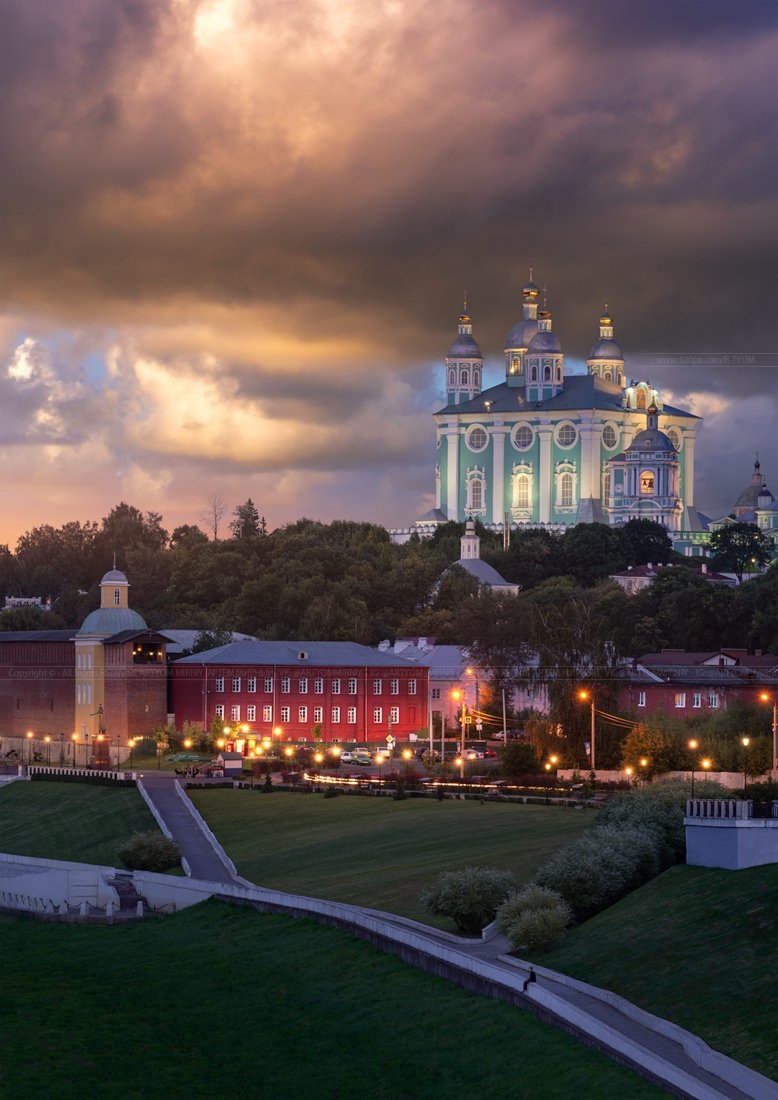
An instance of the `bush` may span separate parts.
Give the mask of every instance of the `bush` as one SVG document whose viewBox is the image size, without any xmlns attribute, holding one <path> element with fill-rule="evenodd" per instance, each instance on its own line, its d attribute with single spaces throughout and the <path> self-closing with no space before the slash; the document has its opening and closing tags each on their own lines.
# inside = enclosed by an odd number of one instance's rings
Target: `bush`
<svg viewBox="0 0 778 1100">
<path fill-rule="evenodd" d="M 160 833 L 148 832 L 134 835 L 119 851 L 119 856 L 124 866 L 131 870 L 141 870 L 162 872 L 179 865 L 181 860 L 181 851 L 176 842 Z"/>
<path fill-rule="evenodd" d="M 337 798 L 340 792 L 333 786 L 328 786 L 325 790 L 323 796 L 326 799 Z"/>
<path fill-rule="evenodd" d="M 536 909 L 527 909 L 509 925 L 506 933 L 514 949 L 525 948 L 532 952 L 544 952 L 549 950 L 559 942 L 570 920 L 570 909 L 563 903 L 556 906 L 546 906 Z"/>
<path fill-rule="evenodd" d="M 567 924 L 572 920 L 572 913 L 560 894 L 553 890 L 534 884 L 530 884 L 519 891 L 508 896 L 498 909 L 496 913 L 496 925 L 503 934 L 508 935 L 510 926 L 527 911 L 532 910 L 563 908 L 567 911 Z"/>
<path fill-rule="evenodd" d="M 431 890 L 422 893 L 420 900 L 424 908 L 433 915 L 450 917 L 462 933 L 476 934 L 494 919 L 497 909 L 507 896 L 516 890 L 516 880 L 512 874 L 488 867 L 469 867 L 462 870 L 442 873 Z"/>
</svg>

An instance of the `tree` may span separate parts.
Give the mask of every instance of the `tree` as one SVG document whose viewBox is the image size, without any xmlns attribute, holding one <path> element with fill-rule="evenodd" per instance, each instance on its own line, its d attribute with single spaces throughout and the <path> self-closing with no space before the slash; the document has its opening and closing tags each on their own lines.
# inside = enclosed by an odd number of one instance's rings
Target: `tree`
<svg viewBox="0 0 778 1100">
<path fill-rule="evenodd" d="M 518 886 L 512 873 L 486 867 L 468 867 L 462 870 L 445 872 L 440 875 L 432 889 L 423 893 L 420 899 L 422 906 L 433 915 L 450 917 L 463 934 L 477 934 L 494 919 L 498 907 Z"/>
<path fill-rule="evenodd" d="M 233 514 L 233 519 L 229 526 L 235 540 L 255 538 L 262 533 L 259 514 L 257 508 L 249 497 L 245 503 L 236 507 Z"/>
<path fill-rule="evenodd" d="M 170 539 L 170 549 L 193 549 L 208 542 L 207 536 L 197 525 L 185 524 L 174 529 Z"/>
<path fill-rule="evenodd" d="M 670 561 L 673 552 L 672 541 L 666 528 L 659 522 L 644 518 L 630 519 L 621 529 L 628 545 L 629 560 L 626 564 L 637 565 L 648 563 L 666 563 Z"/>
<path fill-rule="evenodd" d="M 733 522 L 711 533 L 709 543 L 715 568 L 734 572 L 740 583 L 745 572 L 756 572 L 770 563 L 773 555 L 773 543 L 754 523 Z"/>
<path fill-rule="evenodd" d="M 226 504 L 221 496 L 214 494 L 207 498 L 207 507 L 200 515 L 200 517 L 211 532 L 214 540 L 218 540 L 218 532 L 220 523 L 226 510 Z"/>
<path fill-rule="evenodd" d="M 589 586 L 623 568 L 628 563 L 629 545 L 621 530 L 598 523 L 580 523 L 566 530 L 560 541 L 560 553 L 564 566 L 564 572 L 577 580 L 581 585 Z"/>
<path fill-rule="evenodd" d="M 193 654 L 204 652 L 229 644 L 233 641 L 232 632 L 215 629 L 213 630 L 201 630 L 196 637 L 192 649 Z"/>
</svg>

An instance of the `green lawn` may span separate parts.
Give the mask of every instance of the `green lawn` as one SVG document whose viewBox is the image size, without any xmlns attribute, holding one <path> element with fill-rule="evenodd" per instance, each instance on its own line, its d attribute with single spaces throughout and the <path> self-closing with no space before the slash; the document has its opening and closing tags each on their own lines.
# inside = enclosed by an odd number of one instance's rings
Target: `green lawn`
<svg viewBox="0 0 778 1100">
<path fill-rule="evenodd" d="M 576 837 L 595 819 L 588 812 L 552 807 L 470 801 L 411 799 L 396 802 L 389 797 L 342 796 L 327 800 L 320 794 L 260 793 L 254 790 L 190 790 L 190 795 L 243 876 L 259 885 L 370 906 L 430 922 L 418 899 L 421 891 L 431 885 L 440 872 L 472 865 L 489 865 L 513 871 L 521 881 L 527 881 L 539 864 L 560 847 Z M 455 929 L 444 921 L 439 926 Z"/>
<path fill-rule="evenodd" d="M 775 978 L 778 949 L 778 864 L 736 872 L 685 866 L 673 868 L 608 910 L 568 933 L 564 946 L 536 961 L 624 995 L 634 1002 L 693 1031 L 717 1049 L 771 1077 L 778 1078 L 778 1041 L 774 1024 L 778 1016 L 778 989 Z"/>
<path fill-rule="evenodd" d="M 121 866 L 117 851 L 134 832 L 157 831 L 156 823 L 136 788 L 108 787 L 70 782 L 38 782 L 14 782 L 0 791 L 0 847 L 5 853 L 116 866 Z"/>
<path fill-rule="evenodd" d="M 408 967 L 344 932 L 212 901 L 165 920 L 112 928 L 0 920 L 4 949 L 0 1028 L 5 1038 L 2 1095 L 20 1100 L 55 1097 L 59 1100 L 164 1100 L 268 1098 L 338 1100 L 463 1100 L 474 1096 L 555 1100 L 645 1100 L 666 1095 L 635 1075 L 516 1008 L 467 993 L 452 984 Z"/>
</svg>

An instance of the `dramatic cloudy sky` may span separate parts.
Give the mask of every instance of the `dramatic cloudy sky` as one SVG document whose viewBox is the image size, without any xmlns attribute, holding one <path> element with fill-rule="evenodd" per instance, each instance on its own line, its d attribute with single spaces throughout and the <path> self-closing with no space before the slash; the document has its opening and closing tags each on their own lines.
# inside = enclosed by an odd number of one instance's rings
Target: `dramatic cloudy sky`
<svg viewBox="0 0 778 1100">
<path fill-rule="evenodd" d="M 441 359 L 454 333 L 463 288 L 467 287 L 478 338 L 497 382 L 504 334 L 519 314 L 519 291 L 530 263 L 549 290 L 555 328 L 571 361 L 585 358 L 606 295 L 635 372 L 707 419 L 699 445 L 698 506 L 721 515 L 749 479 L 755 448 L 778 494 L 776 305 L 778 6 L 770 0 L 552 0 L 547 5 L 513 0 L 39 0 L 0 0 L 0 356 L 1 539 L 12 541 L 33 524 L 102 517 L 121 499 L 163 513 L 167 527 L 196 520 L 212 493 L 233 505 L 251 496 L 273 526 L 304 515 L 405 524 L 431 504 L 435 441 L 430 414 L 440 396 Z M 757 367 L 650 369 L 658 353 L 756 353 Z"/>
</svg>

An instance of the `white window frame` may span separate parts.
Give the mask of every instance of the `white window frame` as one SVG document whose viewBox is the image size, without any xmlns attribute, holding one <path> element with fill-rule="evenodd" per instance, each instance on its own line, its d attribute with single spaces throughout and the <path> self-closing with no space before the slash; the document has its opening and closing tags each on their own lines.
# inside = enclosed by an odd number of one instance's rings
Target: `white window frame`
<svg viewBox="0 0 778 1100">
<path fill-rule="evenodd" d="M 272 705 L 266 704 L 263 707 L 263 721 L 265 722 L 272 723 L 273 718 L 272 711 Z"/>
<path fill-rule="evenodd" d="M 323 722 L 323 706 L 319 705 L 313 707 L 313 719 L 314 723 L 319 723 Z"/>
<path fill-rule="evenodd" d="M 357 708 L 353 706 L 349 706 L 347 710 L 347 723 L 353 725 L 357 723 Z"/>
<path fill-rule="evenodd" d="M 223 720 L 224 718 L 224 704 L 217 704 L 214 711 L 215 717 L 219 718 Z"/>
<path fill-rule="evenodd" d="M 231 688 L 232 692 L 241 692 L 241 677 L 232 677 L 231 682 Z"/>
<path fill-rule="evenodd" d="M 373 707 L 373 721 L 374 725 L 381 725 L 383 721 L 383 711 L 381 707 Z"/>
<path fill-rule="evenodd" d="M 331 682 L 331 694 L 341 694 L 341 678 L 333 678 Z"/>
<path fill-rule="evenodd" d="M 314 694 L 324 694 L 324 679 L 320 677 L 314 679 Z"/>
<path fill-rule="evenodd" d="M 372 684 L 372 695 L 381 695 L 382 693 L 383 681 L 380 679 L 373 679 Z"/>
<path fill-rule="evenodd" d="M 399 724 L 400 720 L 400 710 L 399 706 L 394 706 L 390 708 L 389 718 L 389 722 L 393 725 Z"/>
<path fill-rule="evenodd" d="M 280 689 L 282 693 L 286 694 L 291 693 L 291 677 L 282 677 L 281 682 Z"/>
<path fill-rule="evenodd" d="M 307 723 L 308 719 L 308 706 L 303 704 L 298 706 L 298 721 L 300 724 Z"/>
<path fill-rule="evenodd" d="M 702 692 L 692 692 L 692 709 L 698 709 L 702 707 Z"/>
<path fill-rule="evenodd" d="M 348 683 L 348 694 L 353 695 L 358 695 L 358 682 L 357 678 L 349 678 Z"/>
<path fill-rule="evenodd" d="M 273 693 L 273 677 L 264 677 L 264 693 Z"/>
<path fill-rule="evenodd" d="M 408 695 L 417 695 L 417 680 L 412 679 L 408 681 Z"/>
<path fill-rule="evenodd" d="M 719 693 L 716 691 L 710 691 L 708 695 L 708 707 L 711 709 L 719 709 Z"/>
<path fill-rule="evenodd" d="M 246 689 L 248 693 L 256 693 L 257 689 L 257 677 L 248 677 L 247 680 Z"/>
<path fill-rule="evenodd" d="M 225 680 L 224 676 L 217 676 L 215 679 L 214 690 L 218 693 L 223 693 L 225 689 Z"/>
<path fill-rule="evenodd" d="M 675 692 L 675 696 L 674 703 L 675 709 L 686 709 L 686 692 Z"/>
<path fill-rule="evenodd" d="M 308 684 L 309 682 L 308 677 L 301 677 L 299 680 L 299 694 L 308 694 Z"/>
<path fill-rule="evenodd" d="M 341 720 L 341 706 L 333 706 L 331 710 L 331 720 L 332 724 L 340 724 Z"/>
<path fill-rule="evenodd" d="M 399 679 L 390 679 L 390 694 L 395 695 L 399 695 L 400 691 Z"/>
<path fill-rule="evenodd" d="M 280 719 L 282 723 L 289 723 L 290 721 L 291 710 L 290 706 L 286 705 L 281 707 L 280 712 Z"/>
<path fill-rule="evenodd" d="M 230 718 L 231 722 L 235 723 L 239 723 L 241 719 L 240 714 L 241 709 L 240 704 L 232 704 L 230 710 Z"/>
<path fill-rule="evenodd" d="M 252 704 L 247 705 L 246 712 L 246 720 L 251 723 L 256 721 L 256 705 Z"/>
<path fill-rule="evenodd" d="M 646 690 L 639 690 L 637 698 L 637 706 L 642 708 L 646 707 Z"/>
</svg>

